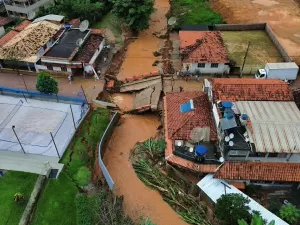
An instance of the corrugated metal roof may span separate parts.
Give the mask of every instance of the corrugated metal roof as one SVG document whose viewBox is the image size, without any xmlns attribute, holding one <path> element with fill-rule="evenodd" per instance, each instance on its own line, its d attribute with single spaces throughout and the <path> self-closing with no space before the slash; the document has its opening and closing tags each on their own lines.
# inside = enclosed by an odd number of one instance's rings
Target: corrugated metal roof
<svg viewBox="0 0 300 225">
<path fill-rule="evenodd" d="M 295 62 L 286 62 L 282 63 L 266 63 L 266 66 L 270 68 L 271 69 L 287 69 L 292 68 L 297 69 L 299 68 Z"/>
<path fill-rule="evenodd" d="M 243 196 L 248 198 L 250 200 L 249 204 L 248 204 L 252 212 L 253 211 L 259 211 L 261 214 L 262 218 L 270 222 L 274 220 L 276 225 L 288 225 L 288 223 L 287 223 L 272 213 L 254 200 L 233 186 L 229 184 L 224 180 L 218 179 L 214 179 L 212 174 L 208 174 L 200 181 L 197 184 L 202 191 L 205 192 L 208 197 L 215 203 L 216 203 L 219 198 L 225 193 L 224 185 L 226 185 L 226 194 L 234 193 L 238 194 L 242 194 Z"/>
<path fill-rule="evenodd" d="M 238 101 L 237 105 L 241 113 L 248 115 L 252 126 L 247 126 L 247 131 L 250 137 L 250 140 L 255 144 L 256 152 L 293 153 L 300 153 L 300 112 L 295 103 L 291 101 L 280 102 L 276 101 Z"/>
<path fill-rule="evenodd" d="M 50 21 L 54 21 L 61 22 L 64 18 L 64 16 L 60 15 L 51 14 L 41 17 L 35 19 L 32 23 L 34 23 L 46 20 Z"/>
</svg>

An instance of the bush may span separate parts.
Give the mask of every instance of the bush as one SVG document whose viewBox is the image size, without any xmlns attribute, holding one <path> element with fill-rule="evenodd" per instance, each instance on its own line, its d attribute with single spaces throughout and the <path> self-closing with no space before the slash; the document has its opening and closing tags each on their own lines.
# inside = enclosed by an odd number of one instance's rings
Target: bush
<svg viewBox="0 0 300 225">
<path fill-rule="evenodd" d="M 283 205 L 280 210 L 280 217 L 290 224 L 294 224 L 299 220 L 300 216 L 300 210 L 295 207 L 296 206 L 289 204 L 291 205 Z"/>
<path fill-rule="evenodd" d="M 40 72 L 38 75 L 37 79 L 36 88 L 39 92 L 47 94 L 57 94 L 59 90 L 58 88 L 58 84 L 56 80 L 49 74 L 45 72 Z"/>
<path fill-rule="evenodd" d="M 83 194 L 81 194 L 77 196 L 75 200 L 76 212 L 77 221 L 77 225 L 94 225 L 93 222 L 92 212 L 87 195 Z"/>
<path fill-rule="evenodd" d="M 17 192 L 14 196 L 14 200 L 16 203 L 20 203 L 24 202 L 24 195 L 23 194 L 18 192 L 18 194 Z"/>
<path fill-rule="evenodd" d="M 81 167 L 80 167 L 75 176 L 76 183 L 81 186 L 85 186 L 89 184 L 88 183 L 91 177 L 91 173 L 89 169 L 87 167 L 83 166 Z"/>
<path fill-rule="evenodd" d="M 156 57 L 161 56 L 161 53 L 157 51 L 156 51 L 152 53 L 154 54 L 153 55 Z"/>
</svg>

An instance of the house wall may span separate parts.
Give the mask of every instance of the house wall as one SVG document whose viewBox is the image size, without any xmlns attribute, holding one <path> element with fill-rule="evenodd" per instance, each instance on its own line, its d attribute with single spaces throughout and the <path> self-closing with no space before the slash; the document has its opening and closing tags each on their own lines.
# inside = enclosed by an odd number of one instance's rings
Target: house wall
<svg viewBox="0 0 300 225">
<path fill-rule="evenodd" d="M 0 36 L 3 36 L 5 34 L 5 30 L 3 26 L 1 26 L 0 29 Z"/>
<path fill-rule="evenodd" d="M 266 154 L 266 156 L 260 157 L 252 157 L 248 156 L 244 157 L 228 157 L 228 160 L 239 161 L 247 161 L 256 162 L 254 161 L 261 162 L 283 162 L 296 163 L 300 161 L 300 154 L 278 154 L 277 157 L 270 157 L 269 154 Z"/>
<path fill-rule="evenodd" d="M 198 63 L 183 63 L 182 71 L 185 72 L 187 71 L 186 68 L 187 65 L 189 65 L 189 71 L 193 73 L 196 73 L 196 71 L 201 71 L 199 72 L 204 74 L 221 73 L 229 73 L 229 69 L 230 71 L 229 65 L 225 65 L 224 63 L 219 63 L 217 68 L 211 68 L 211 63 L 205 63 L 205 67 L 204 68 L 200 68 L 198 67 Z"/>
<path fill-rule="evenodd" d="M 104 47 L 105 43 L 105 39 L 104 38 L 95 52 L 93 56 L 89 62 L 89 64 L 93 65 L 97 58 L 100 54 Z"/>
<path fill-rule="evenodd" d="M 11 12 L 26 14 L 28 16 L 29 13 L 32 12 L 36 11 L 42 6 L 49 4 L 53 2 L 53 0 L 41 0 L 37 2 L 28 6 L 28 2 L 26 2 L 26 4 L 23 3 L 11 5 L 7 4 L 5 4 L 5 7 L 7 11 L 11 11 L 7 13 L 9 14 L 7 15 L 11 15 Z"/>
</svg>

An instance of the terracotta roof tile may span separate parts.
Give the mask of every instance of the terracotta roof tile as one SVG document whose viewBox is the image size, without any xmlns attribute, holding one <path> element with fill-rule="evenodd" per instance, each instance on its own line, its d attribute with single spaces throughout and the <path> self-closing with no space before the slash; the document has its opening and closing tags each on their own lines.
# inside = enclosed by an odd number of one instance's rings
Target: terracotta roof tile
<svg viewBox="0 0 300 225">
<path fill-rule="evenodd" d="M 246 180 L 267 181 L 300 182 L 300 163 L 282 163 L 260 162 L 225 162 L 214 175 L 215 178 L 233 180 Z"/>
<path fill-rule="evenodd" d="M 23 30 L 29 25 L 31 24 L 31 21 L 27 20 L 24 20 L 23 22 L 14 28 L 14 30 L 19 31 L 19 32 Z"/>
<path fill-rule="evenodd" d="M 260 79 L 242 78 L 244 79 L 236 78 L 218 78 L 213 80 L 212 86 L 213 95 L 215 100 L 222 100 L 235 101 L 289 101 L 293 100 L 292 92 L 288 84 L 283 81 L 275 79 Z"/>
<path fill-rule="evenodd" d="M 13 30 L 12 30 L 10 31 L 0 38 L 0 46 L 2 46 L 6 44 L 8 42 L 18 34 L 19 33 Z"/>
<path fill-rule="evenodd" d="M 196 127 L 210 127 L 210 140 L 217 140 L 216 128 L 212 118 L 212 112 L 210 104 L 208 98 L 207 94 L 200 92 L 180 92 L 178 93 L 167 93 L 165 97 L 166 99 L 166 107 L 168 130 L 168 137 L 171 139 L 179 139 L 186 140 L 190 139 L 190 134 L 192 130 Z M 185 103 L 191 100 L 193 99 L 195 109 L 191 112 L 183 113 L 180 112 L 180 105 Z"/>
<path fill-rule="evenodd" d="M 10 17 L 1 17 L 0 15 L 0 26 L 4 26 L 14 21 L 14 19 Z"/>
<path fill-rule="evenodd" d="M 181 55 L 183 59 L 183 62 L 202 62 L 223 63 L 227 63 L 229 62 L 227 53 L 223 41 L 220 31 L 179 31 L 180 43 L 180 47 Z"/>
<path fill-rule="evenodd" d="M 91 33 L 96 35 L 99 34 L 104 34 L 105 33 L 105 29 L 92 29 Z"/>
<path fill-rule="evenodd" d="M 72 25 L 72 28 L 79 28 L 79 26 L 81 22 L 79 18 L 75 19 L 71 19 L 68 23 L 68 24 Z"/>
</svg>

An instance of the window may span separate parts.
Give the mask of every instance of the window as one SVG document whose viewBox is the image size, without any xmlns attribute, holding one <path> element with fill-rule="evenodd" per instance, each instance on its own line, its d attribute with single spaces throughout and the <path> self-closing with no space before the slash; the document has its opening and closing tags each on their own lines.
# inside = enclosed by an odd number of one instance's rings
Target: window
<svg viewBox="0 0 300 225">
<path fill-rule="evenodd" d="M 205 63 L 198 63 L 198 68 L 205 68 Z"/>
<path fill-rule="evenodd" d="M 211 68 L 218 68 L 218 63 L 211 63 Z"/>
<path fill-rule="evenodd" d="M 66 72 L 67 72 L 67 68 L 65 67 L 61 67 L 61 71 Z"/>
<path fill-rule="evenodd" d="M 53 66 L 47 66 L 47 70 L 53 70 Z"/>
</svg>

